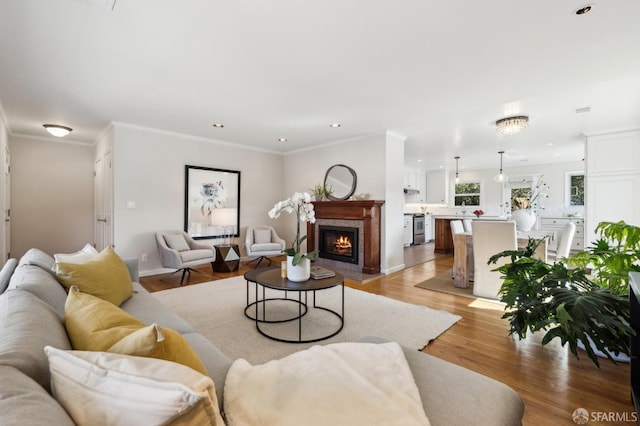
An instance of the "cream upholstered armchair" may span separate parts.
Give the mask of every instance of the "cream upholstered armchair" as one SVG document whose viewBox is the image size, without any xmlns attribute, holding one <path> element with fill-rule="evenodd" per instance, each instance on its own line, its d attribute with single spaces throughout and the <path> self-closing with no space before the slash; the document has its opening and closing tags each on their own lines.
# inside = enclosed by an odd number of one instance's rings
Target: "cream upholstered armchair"
<svg viewBox="0 0 640 426">
<path fill-rule="evenodd" d="M 473 294 L 476 296 L 494 299 L 498 299 L 498 293 L 502 285 L 501 273 L 492 270 L 508 262 L 508 258 L 502 258 L 495 264 L 488 264 L 489 258 L 494 255 L 506 250 L 517 250 L 517 238 L 515 222 L 497 221 L 486 221 L 472 221 L 472 228 L 473 251 L 474 265 L 474 275 Z"/>
<path fill-rule="evenodd" d="M 211 263 L 213 270 L 213 263 L 215 259 L 215 251 L 212 246 L 197 242 L 190 237 L 190 235 L 183 231 L 170 230 L 156 233 L 156 240 L 162 264 L 164 268 L 173 268 L 177 269 L 174 273 L 182 271 L 182 275 L 180 283 L 182 286 L 185 276 L 193 271 L 201 272 L 191 268 L 194 266 Z"/>
<path fill-rule="evenodd" d="M 247 228 L 245 243 L 247 254 L 250 257 L 258 256 L 257 258 L 250 261 L 249 263 L 257 261 L 256 267 L 258 267 L 263 260 L 268 261 L 270 265 L 273 261 L 273 260 L 266 256 L 275 255 L 280 255 L 285 248 L 285 241 L 277 235 L 273 227 L 265 225 L 259 226 L 251 226 Z"/>
</svg>

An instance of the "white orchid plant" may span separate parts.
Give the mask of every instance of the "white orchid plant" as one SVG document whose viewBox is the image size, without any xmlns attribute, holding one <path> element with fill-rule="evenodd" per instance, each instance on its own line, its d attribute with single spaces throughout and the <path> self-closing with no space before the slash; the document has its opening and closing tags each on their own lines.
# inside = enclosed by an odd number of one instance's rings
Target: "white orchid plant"
<svg viewBox="0 0 640 426">
<path fill-rule="evenodd" d="M 301 245 L 307 239 L 306 235 L 300 238 L 300 223 L 308 222 L 315 223 L 315 216 L 314 207 L 311 203 L 311 197 L 309 193 L 305 192 L 295 192 L 293 196 L 285 200 L 278 202 L 268 213 L 269 217 L 273 219 L 277 219 L 283 211 L 290 213 L 296 213 L 297 219 L 296 237 L 290 248 L 288 248 L 282 251 L 289 256 L 293 256 L 292 264 L 295 266 L 299 264 L 304 257 L 314 261 L 319 251 L 317 250 L 305 254 L 301 253 Z"/>
</svg>

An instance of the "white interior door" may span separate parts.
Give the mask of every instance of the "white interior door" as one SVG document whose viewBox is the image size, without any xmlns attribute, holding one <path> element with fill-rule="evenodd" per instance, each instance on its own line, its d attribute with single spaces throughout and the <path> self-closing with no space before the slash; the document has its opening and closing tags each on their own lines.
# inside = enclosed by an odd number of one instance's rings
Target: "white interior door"
<svg viewBox="0 0 640 426">
<path fill-rule="evenodd" d="M 112 223 L 113 205 L 113 179 L 112 156 L 112 152 L 107 152 L 104 157 L 103 189 L 102 194 L 102 201 L 104 220 L 104 230 L 103 239 L 104 247 L 111 245 L 113 245 L 113 227 Z"/>
<path fill-rule="evenodd" d="M 113 243 L 112 238 L 112 169 L 111 152 L 107 152 L 102 158 L 98 158 L 95 163 L 94 197 L 95 221 L 95 247 L 100 251 Z"/>
<path fill-rule="evenodd" d="M 2 252 L 2 260 L 7 260 L 10 256 L 10 216 L 11 212 L 10 203 L 10 154 L 8 146 L 5 146 L 4 165 L 3 169 L 4 177 L 4 197 L 3 201 L 4 219 L 4 234 Z"/>
<path fill-rule="evenodd" d="M 104 223 L 104 219 L 102 198 L 103 186 L 102 182 L 103 178 L 103 158 L 98 158 L 95 163 L 94 174 L 94 213 L 95 217 L 94 228 L 94 246 L 100 251 L 104 248 L 103 233 Z"/>
</svg>

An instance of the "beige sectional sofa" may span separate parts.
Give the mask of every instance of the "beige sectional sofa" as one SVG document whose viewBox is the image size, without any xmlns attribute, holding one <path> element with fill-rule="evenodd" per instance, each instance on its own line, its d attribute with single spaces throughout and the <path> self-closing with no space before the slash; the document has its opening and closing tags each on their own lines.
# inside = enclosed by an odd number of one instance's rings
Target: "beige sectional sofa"
<svg viewBox="0 0 640 426">
<path fill-rule="evenodd" d="M 62 349 L 72 349 L 66 333 L 63 320 L 66 292 L 52 271 L 53 257 L 37 249 L 32 249 L 18 262 L 8 262 L 0 273 L 0 291 L 8 287 L 0 296 L 0 425 L 73 425 L 73 421 L 51 395 L 48 360 L 43 349 L 46 345 Z M 521 398 L 508 386 L 466 369 L 414 350 L 403 349 L 417 384 L 426 414 L 433 425 L 520 425 L 525 407 Z M 226 374 L 233 361 L 212 343 L 196 332 L 190 324 L 163 305 L 137 282 L 137 262 L 125 260 L 133 280 L 134 295 L 122 304 L 121 308 L 147 325 L 153 323 L 178 331 L 199 355 L 215 384 L 219 403 L 223 403 L 223 393 Z M 247 320 L 239 312 L 238 321 Z M 380 342 L 373 336 L 368 342 Z"/>
</svg>

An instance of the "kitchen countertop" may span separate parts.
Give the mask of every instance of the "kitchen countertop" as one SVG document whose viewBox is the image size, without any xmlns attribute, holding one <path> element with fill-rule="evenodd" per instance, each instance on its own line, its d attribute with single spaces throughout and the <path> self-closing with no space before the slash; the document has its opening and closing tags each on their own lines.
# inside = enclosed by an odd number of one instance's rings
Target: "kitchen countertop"
<svg viewBox="0 0 640 426">
<path fill-rule="evenodd" d="M 557 215 L 554 215 L 550 216 L 541 216 L 538 218 L 545 219 L 584 219 L 584 216 L 567 216 Z"/>
<path fill-rule="evenodd" d="M 449 220 L 462 219 L 485 220 L 509 220 L 508 216 L 497 216 L 483 215 L 478 218 L 473 214 L 459 215 L 453 215 L 449 214 L 447 215 L 431 215 L 435 219 L 445 219 Z M 539 216 L 538 219 L 569 219 L 584 220 L 584 216 L 568 216 L 554 215 L 552 216 Z"/>
<path fill-rule="evenodd" d="M 483 220 L 507 220 L 507 216 L 493 216 L 483 215 L 478 218 L 472 214 L 468 214 L 466 215 L 433 215 L 433 219 L 443 219 L 454 220 L 458 219 L 460 220 L 464 219 Z"/>
</svg>

